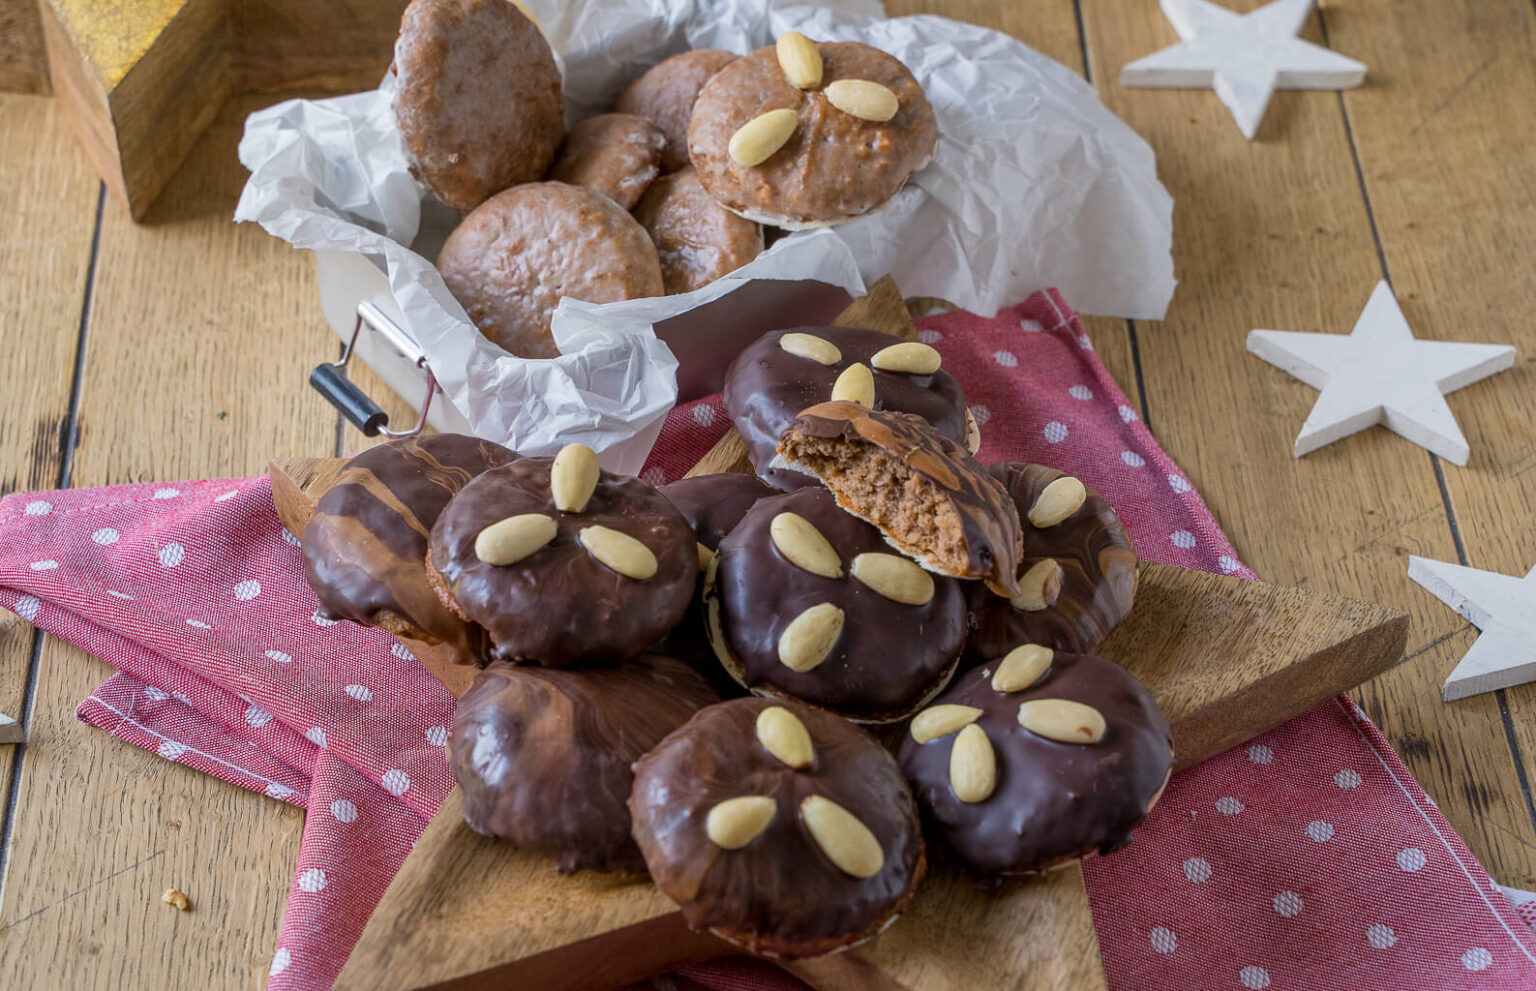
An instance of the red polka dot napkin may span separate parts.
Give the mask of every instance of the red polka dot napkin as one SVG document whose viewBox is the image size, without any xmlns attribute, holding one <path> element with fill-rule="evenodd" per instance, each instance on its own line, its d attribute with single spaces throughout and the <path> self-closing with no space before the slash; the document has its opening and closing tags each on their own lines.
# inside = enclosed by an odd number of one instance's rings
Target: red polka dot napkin
<svg viewBox="0 0 1536 991">
<path fill-rule="evenodd" d="M 328 987 L 397 867 L 452 784 L 442 752 L 454 701 L 397 642 L 382 633 L 319 619 L 294 540 L 278 524 L 265 479 L 254 478 L 14 495 L 0 502 L 0 606 L 107 661 L 121 671 L 80 704 L 78 717 L 140 747 L 308 811 L 269 986 L 282 991 Z M 1127 852 L 1088 861 L 1084 869 L 1110 985 L 1118 991 L 1149 988 L 1527 989 L 1536 987 L 1536 939 L 1364 715 L 1342 698 L 1176 777 Z M 1143 559 L 1250 576 L 1189 482 L 1159 447 L 1095 356 L 1080 324 L 1055 293 L 1041 293 L 990 320 L 954 313 L 920 321 L 921 331 L 966 389 L 983 438 L 982 461 L 1029 458 L 1078 474 L 1117 507 Z M 717 396 L 674 409 L 643 476 L 657 484 L 680 477 L 724 433 L 728 422 Z M 691 967 L 671 980 L 676 987 L 753 988 L 797 986 L 779 971 L 754 961 Z"/>
</svg>

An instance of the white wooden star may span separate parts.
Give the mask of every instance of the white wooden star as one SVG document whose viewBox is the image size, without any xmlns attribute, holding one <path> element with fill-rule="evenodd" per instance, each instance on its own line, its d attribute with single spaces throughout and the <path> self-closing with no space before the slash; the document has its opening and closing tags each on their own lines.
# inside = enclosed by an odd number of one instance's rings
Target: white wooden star
<svg viewBox="0 0 1536 991">
<path fill-rule="evenodd" d="M 1482 632 L 1448 677 L 1443 687 L 1444 702 L 1536 680 L 1536 566 L 1523 579 L 1414 556 L 1410 558 L 1408 576 L 1477 627 Z"/>
<path fill-rule="evenodd" d="M 1275 89 L 1343 89 L 1359 85 L 1367 72 L 1364 64 L 1297 37 L 1311 12 L 1312 0 L 1277 0 L 1244 15 L 1203 0 L 1161 0 L 1162 10 L 1182 41 L 1121 67 L 1122 87 L 1211 88 L 1231 112 L 1244 137 L 1254 139 Z"/>
<path fill-rule="evenodd" d="M 1414 337 L 1386 281 L 1378 283 L 1350 335 L 1252 330 L 1247 339 L 1247 351 L 1322 391 L 1296 439 L 1293 454 L 1298 457 L 1377 424 L 1458 465 L 1466 465 L 1470 450 L 1443 395 L 1513 366 L 1516 351 L 1512 346 L 1419 340 Z"/>
</svg>

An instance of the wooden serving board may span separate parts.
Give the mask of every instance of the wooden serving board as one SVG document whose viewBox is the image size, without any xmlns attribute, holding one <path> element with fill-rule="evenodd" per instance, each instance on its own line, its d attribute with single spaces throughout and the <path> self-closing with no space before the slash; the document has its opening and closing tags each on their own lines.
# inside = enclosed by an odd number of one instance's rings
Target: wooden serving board
<svg viewBox="0 0 1536 991">
<path fill-rule="evenodd" d="M 720 939 L 688 930 L 675 906 L 646 881 L 587 873 L 560 878 L 547 860 L 473 833 L 464 823 L 457 789 L 433 819 L 379 904 L 335 987 L 373 991 L 380 987 L 592 989 L 617 986 L 690 962 L 737 953 Z M 1266 730 L 1380 673 L 1403 654 L 1408 618 L 1400 611 L 1340 596 L 1143 563 L 1135 609 L 1098 651 L 1126 667 L 1149 687 L 1172 723 L 1177 767 L 1188 767 Z M 930 875 L 904 915 L 886 932 L 852 952 L 783 965 L 816 989 L 897 989 L 957 991 L 985 988 L 1091 991 L 1105 986 L 1091 914 L 1077 865 L 988 893 L 977 888 L 934 850 Z M 345 462 L 338 459 L 297 459 L 271 465 L 274 500 L 285 527 L 300 534 L 317 500 Z M 885 279 L 837 321 L 915 337 L 907 310 L 893 284 Z M 475 673 L 443 650 L 412 642 L 407 645 L 458 696 Z M 733 430 L 689 474 L 744 469 L 745 447 Z"/>
</svg>

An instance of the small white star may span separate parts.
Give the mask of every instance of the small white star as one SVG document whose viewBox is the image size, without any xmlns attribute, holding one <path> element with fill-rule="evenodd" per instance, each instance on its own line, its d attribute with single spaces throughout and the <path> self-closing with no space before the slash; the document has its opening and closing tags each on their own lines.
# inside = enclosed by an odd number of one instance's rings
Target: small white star
<svg viewBox="0 0 1536 991">
<path fill-rule="evenodd" d="M 1458 465 L 1466 465 L 1470 449 L 1443 396 L 1514 365 L 1515 349 L 1509 346 L 1420 340 L 1414 337 L 1388 285 L 1380 281 L 1350 335 L 1252 330 L 1247 339 L 1247 350 L 1322 392 L 1298 434 L 1293 453 L 1298 457 L 1377 424 Z"/>
<path fill-rule="evenodd" d="M 1531 569 L 1523 579 L 1413 556 L 1409 563 L 1408 576 L 1476 626 L 1482 632 L 1443 684 L 1444 702 L 1536 680 L 1536 566 Z"/>
<path fill-rule="evenodd" d="M 1120 85 L 1128 87 L 1184 88 L 1211 88 L 1228 108 L 1245 137 L 1251 140 L 1256 134 L 1275 89 L 1343 89 L 1359 85 L 1366 73 L 1366 65 L 1297 37 L 1311 12 L 1312 0 L 1277 0 L 1244 15 L 1204 0 L 1161 0 L 1162 10 L 1182 41 L 1122 67 Z"/>
</svg>

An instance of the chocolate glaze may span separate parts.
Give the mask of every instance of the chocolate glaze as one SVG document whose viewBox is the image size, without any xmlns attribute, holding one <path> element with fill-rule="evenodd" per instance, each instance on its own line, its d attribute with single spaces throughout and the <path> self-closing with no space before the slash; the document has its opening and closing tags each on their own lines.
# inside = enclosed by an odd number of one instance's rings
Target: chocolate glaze
<svg viewBox="0 0 1536 991">
<path fill-rule="evenodd" d="M 990 683 L 995 664 L 962 674 L 934 703 L 974 706 L 984 711 L 978 720 L 996 753 L 997 777 L 994 793 L 983 802 L 968 805 L 957 800 L 950 784 L 949 763 L 955 732 L 920 745 L 905 733 L 898 758 L 928 819 L 970 871 L 983 880 L 1046 869 L 1094 852 L 1110 852 L 1124 846 L 1167 780 L 1172 764 L 1170 726 L 1146 689 L 1120 666 L 1094 656 L 1056 653 L 1046 674 L 1035 686 L 1011 694 L 994 691 Z M 1041 737 L 1018 725 L 1018 706 L 1028 699 L 1064 698 L 1093 706 L 1103 715 L 1108 729 L 1097 744 L 1060 743 Z"/>
<path fill-rule="evenodd" d="M 997 593 L 1011 597 L 1019 595 L 1016 576 L 1022 547 L 1022 534 L 1018 512 L 1006 489 L 969 455 L 963 444 L 939 433 L 919 417 L 897 412 L 871 410 L 850 402 L 827 402 L 803 410 L 780 440 L 779 451 L 792 466 L 800 461 L 806 438 L 837 440 L 849 445 L 871 445 L 928 482 L 954 510 L 968 563 L 962 570 L 946 572 L 956 577 L 983 578 Z M 890 537 L 882 515 L 896 499 L 877 507 L 861 493 L 841 490 L 836 480 L 830 483 L 841 507 L 877 525 Z M 935 570 L 930 556 L 923 547 L 895 545 L 931 570 Z M 807 462 L 801 466 L 812 470 L 815 466 Z"/>
<path fill-rule="evenodd" d="M 722 539 L 760 498 L 776 494 L 775 490 L 752 474 L 730 472 L 681 479 L 658 490 L 677 508 L 692 527 L 697 541 L 712 550 L 717 549 Z M 734 697 L 743 693 L 742 687 L 722 668 L 709 641 L 701 597 L 696 592 L 683 619 L 655 648 L 658 652 L 683 660 L 704 676 L 723 697 Z M 701 570 L 698 585 L 701 593 L 704 575 Z"/>
<path fill-rule="evenodd" d="M 706 707 L 635 764 L 635 784 L 629 803 L 635 837 L 658 888 L 679 903 L 688 925 L 715 934 L 754 953 L 774 957 L 798 957 L 830 953 L 874 934 L 907 903 L 924 871 L 922 838 L 911 794 L 890 754 L 866 733 L 829 712 L 798 703 L 745 698 Z M 816 794 L 842 805 L 874 833 L 884 853 L 884 866 L 872 877 L 860 880 L 842 872 L 821 851 L 799 818 L 800 801 Z M 707 814 L 717 803 L 743 795 L 769 795 L 777 801 L 776 814 L 765 830 L 740 850 L 726 851 L 714 845 L 704 832 Z M 791 709 L 805 724 L 816 752 L 813 766 L 799 771 L 788 768 L 767 752 L 754 735 L 757 715 L 772 704 Z"/>
<path fill-rule="evenodd" d="M 491 655 L 497 659 L 532 660 L 554 667 L 583 661 L 606 662 L 635 657 L 681 620 L 697 579 L 697 555 L 692 531 L 677 510 L 652 487 L 637 479 L 604 471 L 585 510 L 578 514 L 555 510 L 549 480 L 552 458 L 526 458 L 485 473 L 464 488 L 441 515 L 431 533 L 429 575 L 438 591 L 462 616 L 485 627 L 493 644 Z M 509 516 L 540 512 L 556 519 L 558 531 L 552 542 L 512 566 L 490 566 L 476 556 L 473 544 L 482 529 Z M 645 581 L 624 577 L 596 560 L 578 540 L 579 530 L 594 524 L 604 525 L 642 541 L 657 558 L 657 572 Z"/>
<path fill-rule="evenodd" d="M 630 764 L 718 697 L 692 669 L 670 658 L 648 654 L 620 664 L 577 670 L 561 670 L 496 662 L 483 671 L 459 703 L 448 747 L 453 774 L 462 791 L 465 820 L 477 832 L 510 840 L 518 846 L 554 859 L 561 874 L 584 869 L 644 872 L 644 861 L 631 836 L 627 803 L 633 778 Z"/>
<path fill-rule="evenodd" d="M 1064 572 L 1058 597 L 1044 610 L 1026 613 L 981 585 L 971 587 L 972 631 L 966 647 L 970 659 L 977 662 L 1002 656 L 1022 643 L 1036 643 L 1079 654 L 1094 649 L 1131 610 L 1137 585 L 1137 558 L 1120 519 L 1106 501 L 1090 490 L 1083 506 L 1071 517 L 1054 527 L 1038 528 L 1028 522 L 1028 512 L 1046 486 L 1066 473 L 1040 465 L 1016 462 L 990 465 L 988 471 L 1006 486 L 1016 505 L 1025 536 L 1020 574 L 1046 557 L 1057 559 Z"/>
<path fill-rule="evenodd" d="M 322 604 L 324 616 L 384 628 L 407 638 L 451 644 L 465 660 L 485 648 L 484 631 L 453 614 L 439 599 L 425 576 L 429 531 L 445 506 L 471 479 L 488 469 L 513 461 L 518 455 L 496 444 L 456 433 L 393 440 L 354 457 L 319 501 L 301 540 L 307 579 Z"/>
<path fill-rule="evenodd" d="M 967 628 L 965 593 L 959 581 L 934 575 L 935 596 L 925 605 L 907 605 L 888 599 L 848 574 L 854 558 L 861 553 L 892 553 L 878 529 L 840 509 L 829 491 L 818 486 L 759 500 L 721 543 L 712 587 L 705 588 L 707 608 L 718 613 L 720 632 L 715 649 L 725 667 L 751 690 L 805 700 L 854 719 L 881 721 L 903 717 L 948 681 L 962 648 Z M 779 661 L 777 646 L 785 627 L 806 609 L 829 601 L 845 612 L 842 634 L 824 661 L 807 672 L 796 672 Z M 842 577 L 834 579 L 808 572 L 792 563 L 774 546 L 770 530 L 773 518 L 786 511 L 802 515 L 828 540 L 842 561 Z"/>
<path fill-rule="evenodd" d="M 813 483 L 804 474 L 782 467 L 771 467 L 781 437 L 802 410 L 829 399 L 837 377 L 852 363 L 868 365 L 874 353 L 901 341 L 883 332 L 862 328 L 804 327 L 767 333 L 743 351 L 727 370 L 723 400 L 747 447 L 755 470 L 778 489 L 791 490 Z M 929 376 L 874 371 L 876 409 L 886 409 L 919 415 L 943 435 L 963 445 L 966 440 L 966 406 L 960 385 L 943 369 Z M 842 359 L 830 366 L 786 352 L 777 342 L 787 333 L 805 333 L 824 338 L 838 347 Z"/>
<path fill-rule="evenodd" d="M 727 472 L 686 478 L 660 487 L 659 492 L 675 506 L 693 529 L 697 540 L 712 550 L 717 549 L 721 541 L 759 499 L 776 494 L 774 489 L 755 476 L 739 472 Z"/>
</svg>

